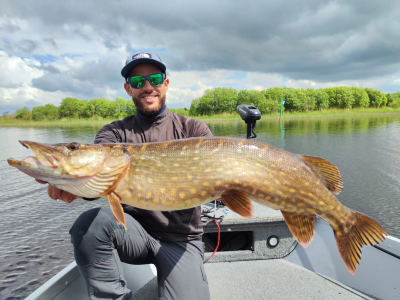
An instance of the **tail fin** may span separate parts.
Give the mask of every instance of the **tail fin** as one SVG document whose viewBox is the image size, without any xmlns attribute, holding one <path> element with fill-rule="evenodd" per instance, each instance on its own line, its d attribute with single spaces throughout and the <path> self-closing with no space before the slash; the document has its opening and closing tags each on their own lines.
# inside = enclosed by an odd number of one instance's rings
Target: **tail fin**
<svg viewBox="0 0 400 300">
<path fill-rule="evenodd" d="M 339 251 L 346 266 L 352 275 L 355 274 L 357 266 L 360 262 L 361 258 L 361 249 L 363 245 L 368 245 L 370 246 L 381 243 L 387 235 L 386 231 L 374 220 L 364 215 L 353 211 L 356 217 L 356 223 L 351 227 L 347 233 L 345 233 L 339 230 L 334 230 L 334 233 Z"/>
</svg>

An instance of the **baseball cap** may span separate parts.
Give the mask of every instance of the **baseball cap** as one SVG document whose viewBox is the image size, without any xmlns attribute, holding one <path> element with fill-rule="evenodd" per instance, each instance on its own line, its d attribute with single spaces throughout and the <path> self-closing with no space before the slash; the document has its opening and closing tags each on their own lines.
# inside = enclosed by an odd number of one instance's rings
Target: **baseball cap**
<svg viewBox="0 0 400 300">
<path fill-rule="evenodd" d="M 157 54 L 150 52 L 145 51 L 141 51 L 130 55 L 127 57 L 125 65 L 121 71 L 121 75 L 126 79 L 131 69 L 138 64 L 143 63 L 150 63 L 155 65 L 161 69 L 164 74 L 166 71 L 166 66 L 162 63 L 161 59 Z"/>
</svg>

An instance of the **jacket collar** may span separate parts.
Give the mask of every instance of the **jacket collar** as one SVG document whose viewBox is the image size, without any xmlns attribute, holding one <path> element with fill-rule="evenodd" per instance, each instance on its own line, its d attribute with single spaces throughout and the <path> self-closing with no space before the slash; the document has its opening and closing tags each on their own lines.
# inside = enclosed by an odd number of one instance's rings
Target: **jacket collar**
<svg viewBox="0 0 400 300">
<path fill-rule="evenodd" d="M 171 113 L 165 105 L 164 106 L 158 114 L 148 115 L 145 114 L 138 110 L 135 116 L 135 119 L 141 124 L 146 125 L 148 125 L 144 127 L 149 127 L 156 126 L 160 124 L 168 118 L 171 114 Z"/>
</svg>

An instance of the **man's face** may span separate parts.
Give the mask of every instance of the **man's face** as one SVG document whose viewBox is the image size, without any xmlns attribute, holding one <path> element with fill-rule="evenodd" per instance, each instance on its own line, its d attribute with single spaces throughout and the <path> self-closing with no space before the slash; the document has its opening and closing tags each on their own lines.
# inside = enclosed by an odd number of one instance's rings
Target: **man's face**
<svg viewBox="0 0 400 300">
<path fill-rule="evenodd" d="M 169 81 L 167 77 L 161 86 L 153 87 L 147 79 L 144 85 L 141 89 L 133 89 L 129 83 L 125 83 L 124 87 L 127 92 L 131 97 L 136 107 L 141 111 L 146 114 L 154 114 L 160 111 L 160 110 L 164 105 L 166 101 L 166 93 L 168 89 Z M 137 76 L 145 76 L 157 73 L 163 73 L 156 65 L 146 63 L 142 63 L 135 66 L 130 72 L 128 77 Z"/>
</svg>

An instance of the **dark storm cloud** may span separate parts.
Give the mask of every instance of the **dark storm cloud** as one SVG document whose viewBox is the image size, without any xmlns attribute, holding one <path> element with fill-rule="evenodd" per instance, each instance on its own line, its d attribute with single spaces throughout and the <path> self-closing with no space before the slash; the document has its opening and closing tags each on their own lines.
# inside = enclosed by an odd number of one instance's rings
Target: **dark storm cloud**
<svg viewBox="0 0 400 300">
<path fill-rule="evenodd" d="M 0 32 L 14 33 L 22 29 L 18 26 L 11 24 L 3 24 L 5 25 L 0 25 Z"/>
<path fill-rule="evenodd" d="M 43 40 L 44 42 L 49 44 L 53 46 L 54 48 L 58 48 L 57 45 L 57 44 L 54 39 L 55 38 L 44 38 Z"/>
<path fill-rule="evenodd" d="M 8 1 L 4 8 L 7 14 L 28 20 L 40 20 L 55 31 L 55 43 L 68 28 L 90 44 L 96 34 L 109 51 L 123 44 L 127 49 L 127 54 L 134 47 L 167 49 L 168 53 L 161 53 L 162 58 L 166 63 L 169 70 L 200 70 L 221 69 L 251 72 L 281 73 L 286 78 L 311 80 L 321 82 L 348 80 L 356 80 L 389 75 L 399 71 L 400 63 L 400 4 L 398 0 L 378 1 L 322 1 L 316 0 L 294 1 L 250 1 L 246 2 L 232 1 L 169 1 L 165 4 L 159 3 L 157 9 L 152 9 L 147 1 L 126 2 L 122 1 L 66 1 L 57 3 L 44 1 L 27 2 L 22 5 L 17 1 Z M 76 78 L 89 78 L 91 74 L 108 73 L 99 75 L 99 78 L 110 80 L 108 72 L 112 72 L 116 82 L 121 63 L 120 59 L 112 58 L 103 66 L 99 64 L 92 65 L 92 72 L 82 69 L 75 71 Z M 34 51 L 35 43 L 17 43 L 25 52 Z M 110 63 L 117 65 L 114 69 Z"/>
<path fill-rule="evenodd" d="M 24 55 L 33 54 L 34 50 L 38 48 L 40 42 L 30 39 L 24 39 L 20 40 L 16 43 L 8 44 L 8 43 L 3 45 L 4 48 L 7 52 L 12 53 L 20 53 Z"/>
<path fill-rule="evenodd" d="M 49 64 L 45 65 L 39 65 L 41 66 L 35 65 L 31 65 L 31 67 L 41 70 L 45 71 L 52 74 L 56 74 L 60 73 L 60 70 Z"/>
<path fill-rule="evenodd" d="M 49 71 L 42 76 L 31 81 L 33 86 L 42 90 L 51 92 L 60 91 L 81 94 L 94 94 L 94 88 L 102 88 L 107 87 L 117 90 L 122 88 L 124 80 L 119 74 L 121 70 L 121 65 L 120 58 L 113 56 L 109 56 L 96 61 L 90 61 L 83 64 L 78 67 L 71 68 L 68 72 L 62 72 L 58 69 L 53 67 L 50 65 L 34 66 L 35 68 L 47 71 Z M 103 97 L 106 95 L 100 95 Z"/>
<path fill-rule="evenodd" d="M 59 91 L 76 93 L 78 94 L 93 93 L 93 86 L 87 82 L 81 81 L 73 79 L 69 74 L 66 73 L 62 74 L 46 74 L 38 78 L 32 79 L 32 86 L 41 90 L 51 92 Z"/>
<path fill-rule="evenodd" d="M 120 74 L 122 67 L 121 62 L 121 58 L 113 55 L 109 55 L 111 56 L 103 57 L 97 61 L 90 61 L 85 63 L 79 67 L 71 70 L 71 75 L 78 80 L 83 81 L 89 82 L 95 86 L 101 86 L 106 85 L 110 86 L 117 85 L 120 87 L 124 82 L 123 78 Z"/>
</svg>

